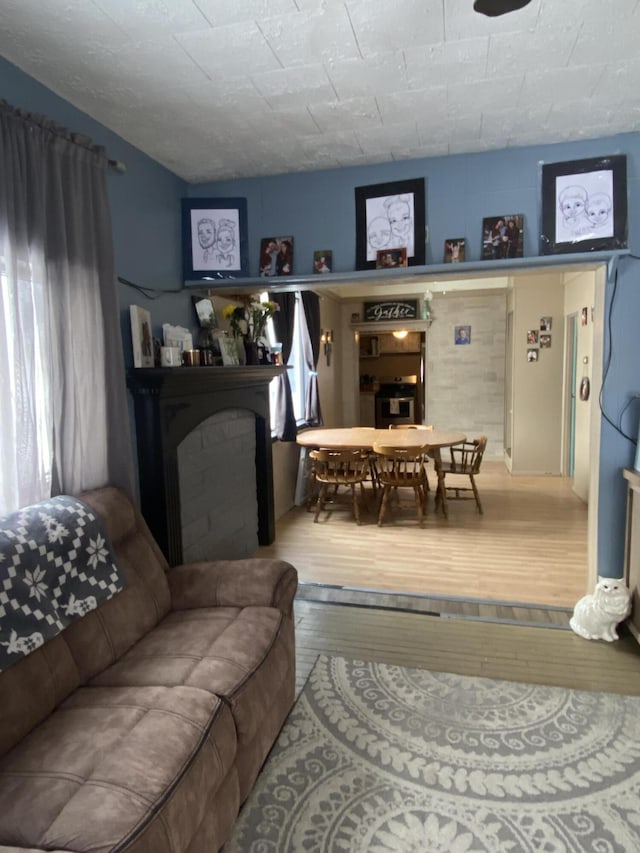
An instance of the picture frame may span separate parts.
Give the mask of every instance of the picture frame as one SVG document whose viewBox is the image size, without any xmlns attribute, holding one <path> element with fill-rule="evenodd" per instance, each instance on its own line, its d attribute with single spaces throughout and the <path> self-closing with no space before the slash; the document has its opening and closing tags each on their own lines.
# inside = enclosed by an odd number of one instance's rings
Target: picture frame
<svg viewBox="0 0 640 853">
<path fill-rule="evenodd" d="M 407 249 L 404 247 L 396 249 L 381 249 L 376 252 L 376 269 L 389 269 L 408 266 Z"/>
<path fill-rule="evenodd" d="M 539 350 L 536 348 L 528 348 L 527 351 L 527 361 L 530 363 L 537 362 L 538 360 Z"/>
<path fill-rule="evenodd" d="M 623 249 L 627 247 L 628 228 L 627 221 L 627 174 L 626 155 L 611 155 L 542 165 L 542 209 L 540 247 L 542 255 Z"/>
<path fill-rule="evenodd" d="M 285 237 L 266 237 L 261 240 L 259 265 L 260 277 L 283 276 L 289 276 L 293 274 L 293 236 Z"/>
<path fill-rule="evenodd" d="M 539 334 L 537 329 L 531 329 L 527 331 L 527 343 L 531 345 L 532 344 L 538 344 L 538 334 Z"/>
<path fill-rule="evenodd" d="M 183 275 L 184 285 L 199 284 L 204 281 L 241 277 L 249 275 L 248 254 L 247 203 L 245 198 L 182 198 L 182 231 Z"/>
<path fill-rule="evenodd" d="M 544 332 L 550 332 L 552 329 L 552 316 L 543 316 L 540 320 L 540 330 Z"/>
<path fill-rule="evenodd" d="M 496 216 L 483 218 L 483 231 L 482 260 L 501 260 L 523 257 L 524 239 L 524 216 L 520 214 L 503 214 Z"/>
<path fill-rule="evenodd" d="M 215 310 L 212 300 L 208 297 L 203 297 L 193 296 L 192 299 L 200 328 L 207 329 L 214 329 L 217 325 Z"/>
<path fill-rule="evenodd" d="M 539 343 L 540 348 L 551 348 L 551 334 L 542 333 L 540 334 Z"/>
<path fill-rule="evenodd" d="M 425 178 L 417 178 L 365 186 L 355 188 L 356 238 L 356 270 L 376 269 L 377 250 L 407 248 L 408 266 L 424 265 L 426 253 L 425 240 Z"/>
<path fill-rule="evenodd" d="M 471 325 L 456 325 L 454 328 L 454 345 L 469 345 L 471 342 Z"/>
<path fill-rule="evenodd" d="M 333 272 L 332 250 L 314 250 L 313 267 L 313 274 L 324 274 Z"/>
<path fill-rule="evenodd" d="M 455 263 L 464 262 L 466 258 L 466 242 L 465 238 L 450 238 L 444 242 L 444 256 L 443 261 L 445 264 L 450 263 Z"/>
<path fill-rule="evenodd" d="M 223 366 L 232 366 L 239 365 L 239 358 L 237 342 L 233 337 L 224 336 L 218 338 L 218 341 L 223 364 Z"/>
<path fill-rule="evenodd" d="M 132 339 L 133 365 L 136 368 L 154 368 L 154 352 L 151 321 L 151 316 L 149 311 L 137 305 L 130 305 L 130 315 Z"/>
</svg>

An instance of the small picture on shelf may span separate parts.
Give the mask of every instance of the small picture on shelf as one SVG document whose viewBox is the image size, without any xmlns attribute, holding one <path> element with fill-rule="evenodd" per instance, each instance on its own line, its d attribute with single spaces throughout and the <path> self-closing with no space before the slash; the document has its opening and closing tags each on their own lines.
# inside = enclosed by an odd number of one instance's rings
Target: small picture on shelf
<svg viewBox="0 0 640 853">
<path fill-rule="evenodd" d="M 332 250 L 320 250 L 314 252 L 313 273 L 317 274 L 332 273 Z"/>
<path fill-rule="evenodd" d="M 494 260 L 523 257 L 523 244 L 524 218 L 522 214 L 506 214 L 501 216 L 497 216 L 483 219 L 483 260 Z"/>
<path fill-rule="evenodd" d="M 445 241 L 444 252 L 444 263 L 456 263 L 465 261 L 466 243 L 465 238 L 454 238 Z"/>
<path fill-rule="evenodd" d="M 135 368 L 145 368 L 154 367 L 154 360 L 153 345 L 151 329 L 151 316 L 148 310 L 136 305 L 130 305 L 130 312 L 131 327 L 132 337 L 133 363 Z"/>
<path fill-rule="evenodd" d="M 293 274 L 293 237 L 268 237 L 261 240 L 260 261 L 260 277 L 275 276 L 288 276 Z"/>
<path fill-rule="evenodd" d="M 407 258 L 407 248 L 399 248 L 397 249 L 386 249 L 378 250 L 376 256 L 376 269 L 383 269 L 403 267 L 407 267 L 408 263 Z"/>
</svg>

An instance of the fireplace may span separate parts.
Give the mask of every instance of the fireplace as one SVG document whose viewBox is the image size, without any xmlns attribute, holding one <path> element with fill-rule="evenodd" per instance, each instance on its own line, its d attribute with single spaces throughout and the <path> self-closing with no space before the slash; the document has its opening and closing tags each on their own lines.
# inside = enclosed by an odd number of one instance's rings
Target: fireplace
<svg viewBox="0 0 640 853">
<path fill-rule="evenodd" d="M 183 546 L 183 517 L 190 519 L 188 508 L 183 512 L 181 505 L 180 458 L 189 447 L 193 459 L 192 433 L 201 429 L 209 431 L 220 414 L 227 411 L 231 420 L 241 419 L 245 433 L 247 414 L 253 418 L 252 442 L 242 444 L 243 458 L 237 461 L 246 464 L 247 453 L 254 452 L 255 489 L 247 500 L 257 504 L 257 540 L 260 545 L 271 544 L 275 536 L 271 438 L 269 419 L 269 381 L 284 371 L 283 366 L 258 366 L 228 367 L 135 368 L 128 372 L 127 383 L 134 399 L 141 506 L 142 514 L 171 566 L 199 554 L 197 543 L 194 552 L 190 534 L 186 552 Z M 236 482 L 219 482 L 213 496 L 203 497 L 203 501 L 224 500 L 225 492 L 233 493 Z M 240 421 L 230 431 L 238 433 Z M 221 475 L 228 480 L 229 469 Z"/>
</svg>

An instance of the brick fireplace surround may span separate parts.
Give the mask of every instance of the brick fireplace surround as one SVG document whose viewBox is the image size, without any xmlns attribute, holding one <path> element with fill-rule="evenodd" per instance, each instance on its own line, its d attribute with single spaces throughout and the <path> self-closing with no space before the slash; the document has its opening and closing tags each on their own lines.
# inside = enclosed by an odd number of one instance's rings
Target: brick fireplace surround
<svg viewBox="0 0 640 853">
<path fill-rule="evenodd" d="M 183 521 L 180 500 L 179 448 L 187 437 L 211 417 L 229 409 L 230 419 L 237 419 L 239 411 L 253 413 L 255 426 L 255 493 L 257 501 L 258 543 L 262 546 L 273 542 L 275 531 L 271 436 L 269 422 L 269 382 L 284 371 L 282 366 L 253 366 L 156 368 L 151 369 L 137 368 L 128 371 L 127 383 L 134 399 L 141 507 L 142 513 L 171 566 L 193 557 L 183 548 Z M 224 501 L 225 492 L 232 492 L 237 484 L 233 482 L 219 482 L 216 487 L 219 501 Z"/>
</svg>

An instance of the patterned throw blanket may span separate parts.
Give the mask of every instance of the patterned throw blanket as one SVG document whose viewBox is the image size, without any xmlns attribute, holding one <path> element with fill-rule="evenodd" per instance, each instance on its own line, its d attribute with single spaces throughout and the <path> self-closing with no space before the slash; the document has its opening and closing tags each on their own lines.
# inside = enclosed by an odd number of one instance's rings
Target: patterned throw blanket
<svg viewBox="0 0 640 853">
<path fill-rule="evenodd" d="M 124 588 L 125 580 L 115 563 L 103 526 L 90 507 L 71 496 L 60 496 L 33 505 L 0 519 L 0 672 L 33 651 L 60 632 L 72 622 L 81 617 Z"/>
</svg>

